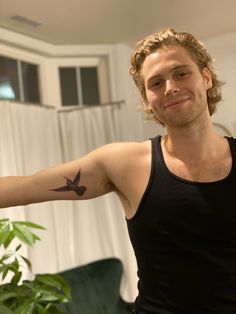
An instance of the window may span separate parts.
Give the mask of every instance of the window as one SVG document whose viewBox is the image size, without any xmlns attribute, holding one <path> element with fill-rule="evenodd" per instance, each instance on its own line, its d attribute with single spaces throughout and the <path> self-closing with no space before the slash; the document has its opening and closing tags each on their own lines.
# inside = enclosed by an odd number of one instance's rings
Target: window
<svg viewBox="0 0 236 314">
<path fill-rule="evenodd" d="M 82 103 L 85 104 L 91 105 L 92 104 L 99 104 L 100 102 L 99 90 L 98 85 L 98 76 L 97 69 L 96 67 L 92 67 L 90 68 L 80 68 L 81 85 L 82 93 Z"/>
<path fill-rule="evenodd" d="M 77 88 L 78 84 L 77 81 L 76 68 L 60 68 L 60 83 L 61 87 L 62 105 L 65 106 L 71 105 L 75 105 L 79 104 L 78 92 Z"/>
<path fill-rule="evenodd" d="M 101 104 L 110 101 L 109 83 L 108 76 L 107 66 L 105 58 L 100 58 L 98 64 L 88 66 L 84 65 L 78 66 L 67 66 L 67 65 L 59 67 L 59 75 L 61 94 L 61 100 L 62 106 L 89 106 Z"/>
<path fill-rule="evenodd" d="M 39 81 L 38 70 L 38 65 L 33 64 L 10 58 L 2 56 L 0 56 L 0 100 L 12 100 L 24 102 L 36 103 L 40 103 Z"/>
<path fill-rule="evenodd" d="M 38 67 L 37 65 L 24 62 L 21 62 L 22 73 L 23 91 L 23 101 L 28 102 L 36 103 L 40 103 L 39 81 L 38 72 Z"/>
<path fill-rule="evenodd" d="M 18 71 L 17 68 L 17 61 L 13 59 L 7 58 L 0 56 L 0 99 L 20 100 L 19 89 Z"/>
</svg>

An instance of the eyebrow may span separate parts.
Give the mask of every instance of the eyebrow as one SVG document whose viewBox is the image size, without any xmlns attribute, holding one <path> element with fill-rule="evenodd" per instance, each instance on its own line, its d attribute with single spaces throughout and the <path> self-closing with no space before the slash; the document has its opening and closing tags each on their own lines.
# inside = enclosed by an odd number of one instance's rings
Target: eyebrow
<svg viewBox="0 0 236 314">
<path fill-rule="evenodd" d="M 172 67 L 171 68 L 171 72 L 175 72 L 173 71 L 183 68 L 191 68 L 191 65 L 186 64 L 182 64 L 180 65 L 176 65 Z M 151 82 L 152 80 L 163 76 L 160 74 L 155 74 L 152 76 L 147 80 L 147 84 Z"/>
</svg>

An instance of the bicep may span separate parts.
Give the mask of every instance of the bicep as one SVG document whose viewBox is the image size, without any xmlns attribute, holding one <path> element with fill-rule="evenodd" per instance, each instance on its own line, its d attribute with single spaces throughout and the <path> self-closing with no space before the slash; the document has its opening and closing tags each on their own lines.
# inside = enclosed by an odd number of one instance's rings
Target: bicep
<svg viewBox="0 0 236 314">
<path fill-rule="evenodd" d="M 33 175 L 28 178 L 28 189 L 33 194 L 29 196 L 29 202 L 37 202 L 53 200 L 62 200 L 91 199 L 110 192 L 113 190 L 112 185 L 110 181 L 101 157 L 101 152 L 92 152 L 83 158 L 43 170 Z"/>
</svg>

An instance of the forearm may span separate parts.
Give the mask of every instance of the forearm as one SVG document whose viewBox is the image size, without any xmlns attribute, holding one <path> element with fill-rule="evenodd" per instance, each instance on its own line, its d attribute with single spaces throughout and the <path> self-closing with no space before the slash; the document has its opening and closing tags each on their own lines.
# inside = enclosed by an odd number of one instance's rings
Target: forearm
<svg viewBox="0 0 236 314">
<path fill-rule="evenodd" d="M 27 177 L 15 176 L 11 176 L 7 177 L 0 177 L 0 208 L 2 208 L 21 205 L 25 205 L 29 203 L 29 191 L 27 191 L 26 185 Z"/>
</svg>

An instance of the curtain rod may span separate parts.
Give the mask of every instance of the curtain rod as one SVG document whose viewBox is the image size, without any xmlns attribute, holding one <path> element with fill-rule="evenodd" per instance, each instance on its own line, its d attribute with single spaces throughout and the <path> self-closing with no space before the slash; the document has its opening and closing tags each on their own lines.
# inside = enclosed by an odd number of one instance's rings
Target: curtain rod
<svg viewBox="0 0 236 314">
<path fill-rule="evenodd" d="M 64 107 L 60 107 L 60 108 L 45 104 L 38 103 L 36 104 L 18 101 L 4 100 L 0 100 L 0 103 L 11 103 L 18 104 L 26 106 L 30 106 L 39 107 L 47 109 L 53 109 L 57 111 L 58 113 L 65 112 L 75 111 L 80 110 L 97 107 L 114 106 L 120 106 L 120 105 L 125 103 L 125 100 L 106 102 L 108 103 L 104 103 L 92 105 L 80 105 Z"/>
<path fill-rule="evenodd" d="M 64 112 L 79 111 L 77 110 L 91 109 L 96 107 L 100 107 L 113 106 L 119 106 L 125 103 L 124 99 L 119 101 L 116 101 L 104 103 L 92 105 L 80 105 L 72 107 L 73 106 L 67 107 L 69 108 L 64 107 L 63 109 L 61 106 L 59 110 L 57 107 L 57 112 L 59 113 Z"/>
<path fill-rule="evenodd" d="M 26 102 L 11 100 L 2 100 L 4 99 L 0 100 L 0 103 L 15 104 L 17 105 L 18 104 L 26 106 L 41 107 L 47 109 L 55 109 L 56 107 L 50 105 L 39 103 L 34 103 Z"/>
</svg>

